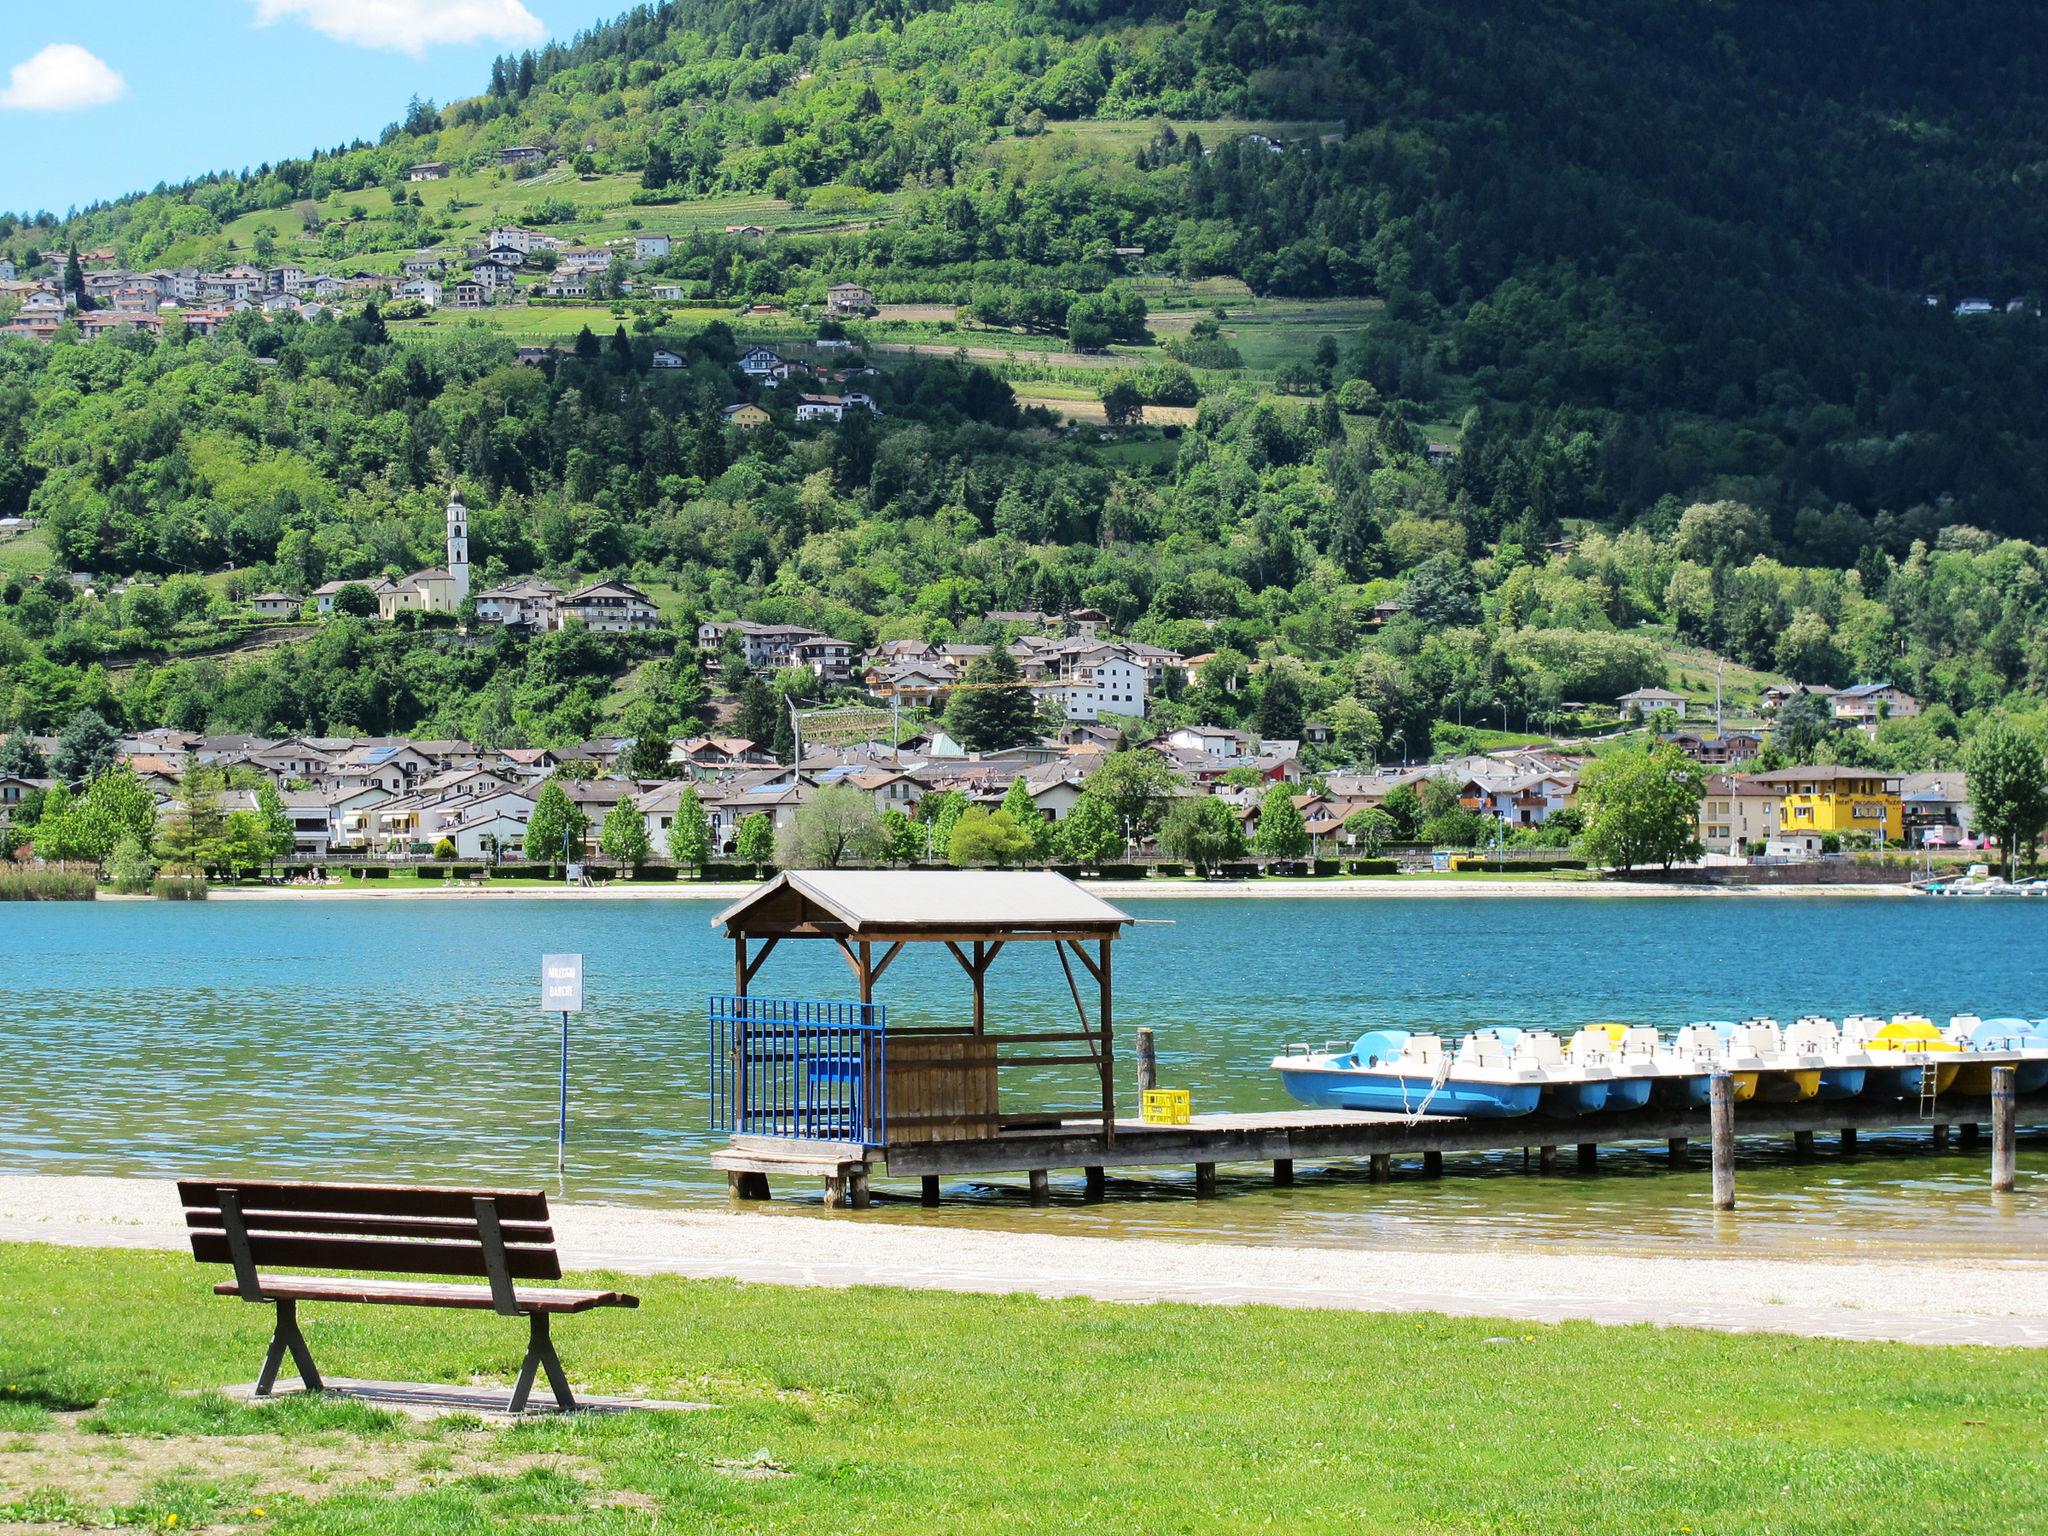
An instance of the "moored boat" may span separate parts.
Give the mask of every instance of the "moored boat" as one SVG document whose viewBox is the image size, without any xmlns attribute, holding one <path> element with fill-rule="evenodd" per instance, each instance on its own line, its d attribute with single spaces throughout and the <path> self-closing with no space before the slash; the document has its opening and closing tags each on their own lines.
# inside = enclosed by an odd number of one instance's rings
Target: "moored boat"
<svg viewBox="0 0 2048 1536">
<path fill-rule="evenodd" d="M 1821 1062 L 1817 1099 L 1832 1101 L 1853 1098 L 1864 1091 L 1869 1063 L 1864 1052 L 1844 1050 L 1839 1030 L 1832 1019 L 1819 1016 L 1803 1016 L 1785 1032 L 1786 1050 L 1796 1056 Z"/>
<path fill-rule="evenodd" d="M 1863 1050 L 1873 1063 L 1866 1073 L 1865 1091 L 1868 1095 L 1887 1098 L 1920 1097 L 1950 1090 L 1959 1069 L 1960 1046 L 1946 1039 L 1924 1016 L 1900 1014 L 1887 1023 L 1870 1016 L 1853 1016 L 1844 1021 L 1842 1034 L 1845 1047 Z"/>
<path fill-rule="evenodd" d="M 1315 1051 L 1304 1045 L 1291 1046 L 1270 1063 L 1291 1096 L 1308 1106 L 1419 1116 L 1423 1114 L 1507 1119 L 1535 1112 L 1544 1088 L 1541 1074 L 1516 1065 L 1509 1050 L 1483 1030 L 1461 1042 L 1455 1055 L 1447 1052 L 1441 1037 L 1394 1029 L 1364 1032 L 1351 1046 Z"/>
<path fill-rule="evenodd" d="M 1944 1036 L 1960 1047 L 1963 1057 L 1952 1086 L 1957 1093 L 1988 1096 L 1992 1088 L 1992 1072 L 1996 1065 L 2010 1065 L 2014 1072 L 2014 1092 L 2021 1094 L 2033 1093 L 2048 1085 L 2048 1026 L 2018 1018 L 1981 1019 L 1971 1014 L 1952 1017 Z M 1972 1055 L 1997 1052 L 2001 1059 L 1994 1061 L 1971 1060 Z"/>
<path fill-rule="evenodd" d="M 1664 1070 L 1656 1095 L 1665 1102 L 1702 1108 L 1711 1102 L 1711 1076 L 1717 1070 L 1728 1071 L 1736 1102 L 1752 1100 L 1758 1087 L 1758 1071 L 1744 1062 L 1728 1060 L 1721 1029 L 1734 1027 L 1730 1021 L 1707 1021 L 1685 1025 L 1678 1030 L 1659 1058 Z"/>
<path fill-rule="evenodd" d="M 1818 1096 L 1822 1071 L 1821 1063 L 1788 1054 L 1780 1026 L 1770 1018 L 1753 1018 L 1721 1030 L 1729 1064 L 1755 1068 L 1758 1074 L 1756 1099 L 1766 1102 L 1801 1102 Z"/>
</svg>

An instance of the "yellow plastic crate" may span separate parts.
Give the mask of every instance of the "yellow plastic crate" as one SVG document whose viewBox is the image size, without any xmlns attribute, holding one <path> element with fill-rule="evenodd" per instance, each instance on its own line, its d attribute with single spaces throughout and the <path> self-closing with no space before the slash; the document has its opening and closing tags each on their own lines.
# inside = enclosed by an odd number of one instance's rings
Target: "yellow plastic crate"
<svg viewBox="0 0 2048 1536">
<path fill-rule="evenodd" d="M 1141 1119 L 1146 1123 L 1180 1125 L 1189 1123 L 1191 1118 L 1191 1095 L 1188 1090 L 1144 1090 L 1141 1097 Z"/>
</svg>

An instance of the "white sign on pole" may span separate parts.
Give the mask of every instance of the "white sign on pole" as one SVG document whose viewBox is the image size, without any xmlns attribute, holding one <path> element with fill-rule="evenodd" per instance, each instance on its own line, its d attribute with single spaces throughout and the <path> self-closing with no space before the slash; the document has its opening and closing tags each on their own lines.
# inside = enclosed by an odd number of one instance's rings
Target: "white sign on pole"
<svg viewBox="0 0 2048 1536">
<path fill-rule="evenodd" d="M 582 1012 L 583 1008 L 583 956 L 572 954 L 544 954 L 542 964 L 542 1011 L 557 1013 Z"/>
</svg>

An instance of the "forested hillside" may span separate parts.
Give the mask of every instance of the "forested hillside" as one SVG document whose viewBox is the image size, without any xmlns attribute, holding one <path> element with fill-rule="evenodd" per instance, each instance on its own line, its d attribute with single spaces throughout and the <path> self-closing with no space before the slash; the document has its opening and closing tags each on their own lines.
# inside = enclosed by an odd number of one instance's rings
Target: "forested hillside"
<svg viewBox="0 0 2048 1536">
<path fill-rule="evenodd" d="M 355 654 L 360 690 L 262 688 L 306 659 L 181 660 L 206 609 L 242 592 L 406 569 L 433 558 L 448 485 L 468 496 L 485 573 L 627 574 L 683 613 L 793 619 L 859 640 L 906 633 L 984 638 L 984 609 L 1092 604 L 1132 635 L 1221 659 L 1175 714 L 1245 717 L 1275 677 L 1347 721 L 1355 750 L 1425 743 L 1439 719 L 1531 712 L 1667 678 L 1679 642 L 1815 683 L 1889 678 L 1962 715 L 2047 682 L 2048 483 L 2048 378 L 2040 314 L 2048 76 L 2029 12 L 2005 3 L 1876 16 L 1866 7 L 1416 0 L 1371 6 L 1056 0 L 950 5 L 677 0 L 496 67 L 476 98 L 412 105 L 376 140 L 149 193 L 71 217 L 0 219 L 0 249 L 24 267 L 101 246 L 128 266 L 218 265 L 267 248 L 353 270 L 514 217 L 590 238 L 641 225 L 678 232 L 649 275 L 689 287 L 697 311 L 619 302 L 578 357 L 526 370 L 498 318 L 410 331 L 363 315 L 309 324 L 243 315 L 216 336 L 0 342 L 0 511 L 39 520 L 30 546 L 0 544 L 0 725 L 48 726 L 84 695 L 137 722 L 560 735 L 642 700 L 633 657 L 615 657 L 569 711 L 542 690 L 514 708 L 432 636 Z M 957 309 L 960 342 L 1001 334 L 1010 360 L 885 357 L 873 330 L 881 419 L 744 436 L 721 425 L 754 302 L 800 312 L 845 278 L 887 303 Z M 1194 425 L 1063 432 L 1016 397 L 1041 338 L 1133 367 L 1093 376 L 1159 402 L 1200 402 Z M 1228 324 L 1283 301 L 1307 316 L 1285 355 L 1247 356 Z M 149 583 L 118 602 L 21 581 L 45 552 L 58 568 Z M 744 204 L 777 210 L 765 240 L 690 213 Z M 455 168 L 454 190 L 421 197 L 407 170 L 429 159 Z M 518 144 L 564 168 L 531 178 L 495 166 Z M 1923 758 L 1962 726 L 1939 710 L 1910 750 Z M 1375 631 L 1373 605 L 1399 595 L 1407 613 Z M 687 366 L 649 373 L 656 344 Z"/>
</svg>

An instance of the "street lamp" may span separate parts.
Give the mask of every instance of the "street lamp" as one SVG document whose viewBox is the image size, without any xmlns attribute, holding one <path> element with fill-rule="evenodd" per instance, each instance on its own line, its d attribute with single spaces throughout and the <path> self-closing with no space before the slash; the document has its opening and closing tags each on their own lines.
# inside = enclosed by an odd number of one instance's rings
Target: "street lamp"
<svg viewBox="0 0 2048 1536">
<path fill-rule="evenodd" d="M 1406 750 L 1405 731 L 1397 731 L 1393 739 L 1401 744 L 1402 749 L 1401 764 L 1404 771 L 1408 764 Z"/>
</svg>

